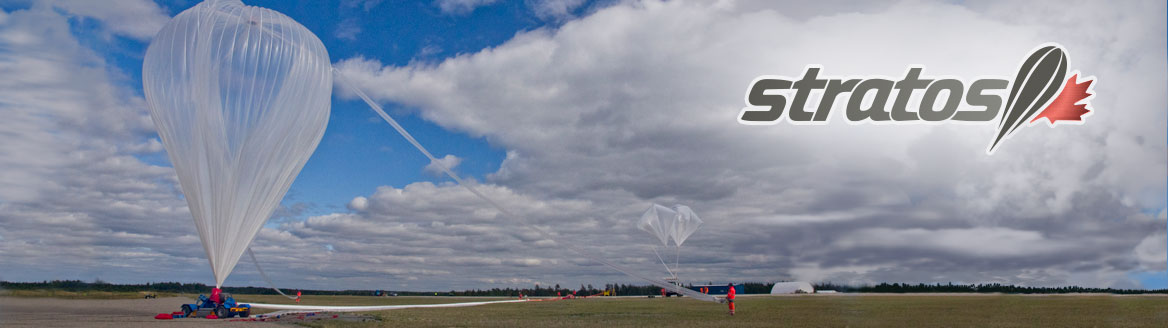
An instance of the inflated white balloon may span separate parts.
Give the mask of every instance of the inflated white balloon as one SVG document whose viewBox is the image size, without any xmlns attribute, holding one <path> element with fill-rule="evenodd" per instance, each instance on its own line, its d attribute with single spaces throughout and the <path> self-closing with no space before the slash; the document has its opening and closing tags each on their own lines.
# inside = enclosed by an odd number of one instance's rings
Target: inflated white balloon
<svg viewBox="0 0 1168 328">
<path fill-rule="evenodd" d="M 677 213 L 673 210 L 667 207 L 653 203 L 644 213 L 638 223 L 638 228 L 649 233 L 657 238 L 661 242 L 663 246 L 668 246 L 668 242 L 674 229 Z"/>
<path fill-rule="evenodd" d="M 177 175 L 213 271 L 217 287 L 223 283 L 257 233 L 276 208 L 294 180 L 321 140 L 329 117 L 332 80 L 329 56 L 321 41 L 309 30 L 289 17 L 269 9 L 245 5 L 237 0 L 208 0 L 178 14 L 157 35 L 146 52 L 142 74 L 149 110 Z"/>
<path fill-rule="evenodd" d="M 700 218 L 690 207 L 683 205 L 676 205 L 675 210 L 677 214 L 676 221 L 670 234 L 677 246 L 681 246 L 688 237 L 698 230 L 699 227 L 704 223 Z"/>
</svg>

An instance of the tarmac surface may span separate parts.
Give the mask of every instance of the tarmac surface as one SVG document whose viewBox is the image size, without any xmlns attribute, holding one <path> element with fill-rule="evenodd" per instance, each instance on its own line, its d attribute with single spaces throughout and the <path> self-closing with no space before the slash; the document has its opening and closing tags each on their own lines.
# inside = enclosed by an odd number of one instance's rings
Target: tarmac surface
<svg viewBox="0 0 1168 328">
<path fill-rule="evenodd" d="M 70 299 L 15 297 L 0 297 L 0 327 L 138 327 L 209 327 L 273 327 L 286 326 L 293 322 L 235 322 L 219 319 L 190 318 L 167 320 L 153 319 L 156 314 L 178 311 L 182 304 L 193 303 L 193 299 L 176 297 L 149 299 Z"/>
</svg>

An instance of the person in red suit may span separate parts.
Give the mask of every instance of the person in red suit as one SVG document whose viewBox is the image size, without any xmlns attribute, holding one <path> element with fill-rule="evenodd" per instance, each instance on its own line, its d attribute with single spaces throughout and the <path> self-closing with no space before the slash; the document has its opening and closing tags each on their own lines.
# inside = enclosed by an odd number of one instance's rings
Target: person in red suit
<svg viewBox="0 0 1168 328">
<path fill-rule="evenodd" d="M 729 314 L 734 316 L 735 312 L 735 306 L 734 301 L 736 293 L 735 288 L 731 282 L 728 286 L 728 292 L 726 298 L 729 308 Z"/>
</svg>

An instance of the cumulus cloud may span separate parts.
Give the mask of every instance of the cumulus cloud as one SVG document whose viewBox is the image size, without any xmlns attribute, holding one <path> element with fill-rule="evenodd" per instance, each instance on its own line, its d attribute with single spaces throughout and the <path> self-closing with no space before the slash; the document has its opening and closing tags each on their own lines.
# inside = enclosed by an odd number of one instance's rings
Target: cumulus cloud
<svg viewBox="0 0 1168 328">
<path fill-rule="evenodd" d="M 100 1 L 78 0 L 43 0 L 38 3 L 62 9 L 62 10 L 73 15 L 92 18 L 98 20 L 104 28 L 113 33 L 143 40 L 151 39 L 169 19 L 169 15 L 153 1 L 147 0 L 137 0 L 119 1 L 111 3 Z"/>
<path fill-rule="evenodd" d="M 0 273 L 11 280 L 90 279 L 97 277 L 118 283 L 160 279 L 198 281 L 205 277 L 206 259 L 188 250 L 201 248 L 183 200 L 179 197 L 173 170 L 141 162 L 135 155 L 161 155 L 143 100 L 107 64 L 101 56 L 81 45 L 70 32 L 70 17 L 50 7 L 33 5 L 30 9 L 5 12 L 0 23 L 0 74 L 6 77 L 0 81 L 0 132 L 6 140 L 0 144 L 0 236 Z M 145 29 L 124 30 L 132 36 L 146 36 L 153 33 Z M 169 273 L 168 277 L 157 276 L 158 269 Z M 71 2 L 66 5 L 89 6 Z"/>
<path fill-rule="evenodd" d="M 979 257 L 1017 257 L 1022 258 L 1074 248 L 1072 244 L 1066 241 L 1048 241 L 1037 231 L 1025 231 L 1003 228 L 978 227 L 965 229 L 941 229 L 931 230 L 915 228 L 907 229 L 874 228 L 859 230 L 841 237 L 836 243 L 842 247 L 851 248 L 927 249 L 959 255 Z"/>
<path fill-rule="evenodd" d="M 423 167 L 425 172 L 438 176 L 444 176 L 444 169 L 442 168 L 448 169 L 453 171 L 464 159 L 449 154 L 432 162 Z"/>
<path fill-rule="evenodd" d="M 637 215 L 637 207 L 650 201 L 689 204 L 710 221 L 694 238 L 693 259 L 704 265 L 686 273 L 707 279 L 799 279 L 849 281 L 935 281 L 942 279 L 1037 284 L 1133 285 L 1127 273 L 1157 267 L 1140 261 L 1157 256 L 1166 246 L 1154 239 L 1136 247 L 1165 230 L 1165 222 L 1150 215 L 1165 207 L 1166 156 L 1164 79 L 1142 72 L 1166 70 L 1164 33 L 1164 24 L 1163 3 L 1143 2 L 1121 7 L 1088 3 L 1069 7 L 1056 3 L 894 3 L 849 9 L 827 3 L 822 7 L 753 2 L 710 3 L 634 1 L 605 8 L 559 26 L 520 33 L 503 45 L 433 63 L 391 67 L 359 56 L 336 65 L 378 99 L 417 108 L 416 114 L 445 128 L 483 137 L 510 152 L 500 168 L 487 181 L 522 193 L 560 199 L 585 199 L 614 211 L 600 227 L 613 226 Z M 992 157 L 983 153 L 994 131 L 992 124 L 895 126 L 832 124 L 824 126 L 741 126 L 736 121 L 745 89 L 754 77 L 765 74 L 797 75 L 806 64 L 823 64 L 828 75 L 902 75 L 907 65 L 927 65 L 926 75 L 1011 76 L 1028 50 L 1051 40 L 1068 48 L 1073 66 L 1099 78 L 1093 103 L 1097 111 L 1085 125 L 1051 128 L 1041 125 L 1023 129 Z M 638 232 L 603 228 L 594 233 L 634 234 Z"/>
<path fill-rule="evenodd" d="M 485 283 L 508 287 L 510 279 L 550 282 L 581 271 L 609 278 L 613 274 L 588 263 L 567 261 L 575 256 L 548 245 L 557 241 L 543 240 L 534 231 L 500 216 L 496 211 L 486 208 L 476 196 L 456 185 L 419 182 L 401 188 L 381 187 L 371 196 L 354 198 L 349 207 L 354 212 L 315 216 L 301 222 L 287 222 L 274 229 L 265 229 L 254 244 L 257 256 L 283 261 L 279 266 L 291 266 L 295 272 L 289 279 L 328 277 L 348 285 L 392 284 L 394 288 L 483 288 Z M 586 201 L 543 199 L 516 193 L 508 188 L 492 185 L 479 185 L 481 191 L 541 226 L 574 235 L 555 236 L 563 242 L 589 240 L 574 234 L 595 230 L 601 213 L 582 217 L 578 213 L 588 212 L 592 205 Z M 409 277 L 426 276 L 420 283 Z M 331 252 L 322 245 L 332 245 Z"/>
<path fill-rule="evenodd" d="M 368 207 L 368 199 L 362 196 L 358 196 L 351 200 L 347 206 L 349 209 L 357 211 L 365 211 Z"/>
<path fill-rule="evenodd" d="M 1142 239 L 1135 249 L 1135 253 L 1141 265 L 1150 271 L 1163 271 L 1168 269 L 1168 248 L 1164 247 L 1168 244 L 1168 235 L 1163 231 L 1157 231 Z"/>
</svg>

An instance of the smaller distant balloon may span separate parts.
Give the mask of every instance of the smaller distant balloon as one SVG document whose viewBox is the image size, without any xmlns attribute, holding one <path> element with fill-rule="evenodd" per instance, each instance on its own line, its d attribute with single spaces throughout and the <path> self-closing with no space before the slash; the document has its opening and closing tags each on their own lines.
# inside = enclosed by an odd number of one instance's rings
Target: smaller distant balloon
<svg viewBox="0 0 1168 328">
<path fill-rule="evenodd" d="M 676 220 L 671 231 L 671 236 L 678 247 L 681 246 L 687 238 L 697 231 L 700 226 L 704 223 L 700 218 L 690 207 L 683 205 L 675 205 L 676 214 Z"/>
<path fill-rule="evenodd" d="M 638 228 L 651 234 L 658 238 L 663 246 L 667 246 L 673 232 L 676 220 L 677 212 L 667 207 L 656 204 L 652 204 L 644 213 L 639 221 Z"/>
</svg>

